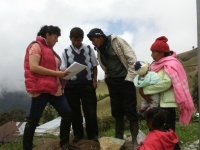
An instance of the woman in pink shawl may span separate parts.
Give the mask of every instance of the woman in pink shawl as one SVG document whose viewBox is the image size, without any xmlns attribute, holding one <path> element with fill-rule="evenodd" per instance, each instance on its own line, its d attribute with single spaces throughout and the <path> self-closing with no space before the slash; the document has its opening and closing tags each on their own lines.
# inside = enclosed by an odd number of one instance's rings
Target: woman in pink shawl
<svg viewBox="0 0 200 150">
<path fill-rule="evenodd" d="M 167 43 L 165 43 L 169 40 L 164 36 L 161 36 L 155 40 L 150 49 L 153 53 L 151 55 L 154 61 L 151 66 L 150 69 L 152 71 L 157 72 L 161 79 L 161 81 L 156 84 L 148 86 L 142 89 L 140 89 L 140 92 L 141 96 L 145 98 L 150 102 L 152 100 L 146 95 L 150 95 L 158 93 L 160 94 L 160 107 L 168 112 L 168 118 L 166 123 L 170 126 L 171 129 L 175 131 L 176 112 L 175 109 L 177 106 L 180 113 L 179 119 L 179 123 L 180 122 L 186 125 L 190 122 L 191 117 L 194 111 L 194 105 L 189 90 L 187 77 L 183 67 L 176 57 L 176 53 L 174 51 L 170 51 L 170 49 Z"/>
</svg>

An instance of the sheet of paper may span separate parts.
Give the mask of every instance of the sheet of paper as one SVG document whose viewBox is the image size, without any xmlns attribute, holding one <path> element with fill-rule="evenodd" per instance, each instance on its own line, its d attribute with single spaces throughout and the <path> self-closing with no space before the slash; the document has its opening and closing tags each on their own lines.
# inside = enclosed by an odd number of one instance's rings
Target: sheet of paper
<svg viewBox="0 0 200 150">
<path fill-rule="evenodd" d="M 73 77 L 74 76 L 87 67 L 86 65 L 83 65 L 77 62 L 73 62 L 65 71 L 69 71 L 70 73 L 70 74 L 62 78 L 67 80 Z"/>
</svg>

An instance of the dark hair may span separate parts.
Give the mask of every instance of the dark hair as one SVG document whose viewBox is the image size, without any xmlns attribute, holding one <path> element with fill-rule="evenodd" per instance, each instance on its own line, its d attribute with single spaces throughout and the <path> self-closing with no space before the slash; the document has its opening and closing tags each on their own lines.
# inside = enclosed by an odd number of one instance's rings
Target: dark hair
<svg viewBox="0 0 200 150">
<path fill-rule="evenodd" d="M 152 124 L 152 128 L 155 129 L 163 129 L 161 128 L 168 130 L 168 126 L 166 125 L 167 117 L 167 112 L 159 107 L 155 107 L 150 109 L 146 112 L 146 120 L 148 124 L 151 120 Z"/>
<path fill-rule="evenodd" d="M 51 26 L 44 25 L 46 26 L 43 26 L 37 34 L 37 36 L 42 36 L 40 37 L 46 38 L 46 34 L 49 33 L 51 36 L 51 34 L 55 34 L 59 36 L 61 36 L 61 31 L 59 27 L 50 25 Z"/>
<path fill-rule="evenodd" d="M 84 33 L 82 29 L 78 27 L 75 27 L 71 29 L 70 34 L 70 38 L 83 38 L 84 37 Z"/>
<path fill-rule="evenodd" d="M 174 53 L 171 51 L 169 52 L 164 52 L 164 57 L 170 56 Z"/>
</svg>

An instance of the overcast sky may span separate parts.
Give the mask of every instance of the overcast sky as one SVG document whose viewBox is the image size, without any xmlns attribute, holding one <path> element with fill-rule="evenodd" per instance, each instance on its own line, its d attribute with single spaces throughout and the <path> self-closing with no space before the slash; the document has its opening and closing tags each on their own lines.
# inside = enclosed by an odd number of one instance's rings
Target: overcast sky
<svg viewBox="0 0 200 150">
<path fill-rule="evenodd" d="M 93 28 L 101 28 L 105 33 L 107 35 L 114 33 L 123 38 L 131 45 L 137 56 L 138 60 L 145 60 L 152 62 L 150 47 L 157 37 L 164 35 L 170 40 L 168 42 L 170 49 L 180 53 L 191 50 L 192 46 L 197 47 L 197 32 L 196 9 L 196 0 L 33 0 L 0 0 L 0 52 L 0 88 L 3 86 L 11 90 L 24 90 L 23 60 L 26 48 L 31 41 L 35 40 L 36 34 L 43 25 L 53 25 L 61 27 L 61 37 L 59 37 L 59 42 L 55 45 L 54 49 L 60 56 L 65 47 L 70 44 L 69 35 L 69 31 L 74 27 L 79 27 L 83 29 L 85 33 L 85 35 Z M 99 68 L 98 79 L 103 79 L 104 74 L 100 67 Z M 83 41 L 85 44 L 91 44 L 86 35 Z"/>
</svg>

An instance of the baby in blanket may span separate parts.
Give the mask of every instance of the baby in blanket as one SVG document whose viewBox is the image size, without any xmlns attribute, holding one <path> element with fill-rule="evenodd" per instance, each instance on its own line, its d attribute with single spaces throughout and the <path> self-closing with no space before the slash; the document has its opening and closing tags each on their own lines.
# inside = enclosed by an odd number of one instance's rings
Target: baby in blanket
<svg viewBox="0 0 200 150">
<path fill-rule="evenodd" d="M 138 61 L 134 64 L 134 68 L 137 73 L 137 76 L 135 77 L 133 83 L 134 81 L 135 86 L 141 88 L 145 87 L 149 85 L 155 84 L 160 81 L 160 78 L 157 73 L 153 72 L 149 70 L 149 63 L 145 61 Z M 151 99 L 154 100 L 150 103 L 146 100 L 143 97 L 142 100 L 141 107 L 139 111 L 139 115 L 140 119 L 145 119 L 144 114 L 145 116 L 145 111 L 153 107 L 158 107 L 159 105 L 159 94 L 153 94 L 155 95 L 151 95 Z"/>
</svg>

